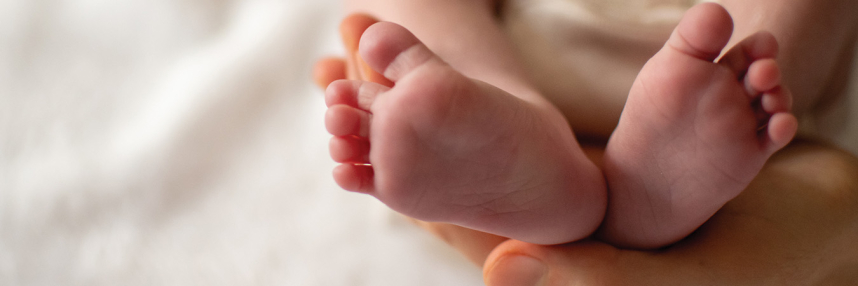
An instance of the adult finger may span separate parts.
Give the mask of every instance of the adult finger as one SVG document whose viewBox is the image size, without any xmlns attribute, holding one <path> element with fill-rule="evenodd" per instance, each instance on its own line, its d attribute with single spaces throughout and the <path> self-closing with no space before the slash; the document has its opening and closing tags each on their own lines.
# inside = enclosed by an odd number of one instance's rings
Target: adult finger
<svg viewBox="0 0 858 286">
<path fill-rule="evenodd" d="M 346 64 L 344 59 L 337 57 L 327 57 L 317 61 L 313 70 L 313 79 L 317 86 L 324 90 L 331 83 L 337 80 L 346 79 Z"/>
<path fill-rule="evenodd" d="M 442 223 L 436 223 L 421 221 L 414 219 L 409 219 L 414 223 L 435 235 L 457 250 L 478 266 L 482 266 L 490 252 L 498 245 L 508 239 L 506 238 L 450 224 Z"/>
</svg>

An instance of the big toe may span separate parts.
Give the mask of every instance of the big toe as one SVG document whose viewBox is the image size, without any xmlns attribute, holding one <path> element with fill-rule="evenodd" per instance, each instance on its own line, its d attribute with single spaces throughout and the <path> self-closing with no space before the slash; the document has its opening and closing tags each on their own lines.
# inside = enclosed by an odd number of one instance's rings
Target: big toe
<svg viewBox="0 0 858 286">
<path fill-rule="evenodd" d="M 442 63 L 440 59 L 409 31 L 400 25 L 387 22 L 379 22 L 368 28 L 364 33 L 361 39 L 359 48 L 361 55 L 370 67 L 395 82 L 424 64 L 430 62 Z"/>
<path fill-rule="evenodd" d="M 704 3 L 696 6 L 687 11 L 668 41 L 668 44 L 679 51 L 703 60 L 712 61 L 719 56 L 731 37 L 733 29 L 733 24 L 732 19 L 729 14 L 722 6 L 712 3 Z"/>
<path fill-rule="evenodd" d="M 373 17 L 365 14 L 356 13 L 358 14 L 352 14 L 343 19 L 340 25 L 340 35 L 347 51 L 352 52 L 358 50 L 360 39 L 365 30 L 379 21 Z"/>
</svg>

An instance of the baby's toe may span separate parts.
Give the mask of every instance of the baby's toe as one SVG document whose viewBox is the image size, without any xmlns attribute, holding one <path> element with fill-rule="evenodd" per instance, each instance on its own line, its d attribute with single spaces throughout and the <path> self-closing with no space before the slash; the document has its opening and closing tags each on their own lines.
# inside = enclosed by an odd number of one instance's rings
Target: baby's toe
<svg viewBox="0 0 858 286">
<path fill-rule="evenodd" d="M 361 57 L 358 52 L 360 40 L 366 29 L 379 21 L 373 17 L 365 14 L 351 14 L 342 21 L 340 27 L 340 32 L 347 54 L 347 78 L 364 80 L 381 84 L 387 86 L 393 86 L 392 82 L 370 68 Z"/>
<path fill-rule="evenodd" d="M 351 106 L 363 110 L 367 111 L 371 110 L 371 106 L 379 95 L 391 89 L 378 83 L 356 80 L 338 80 L 329 85 L 325 92 L 325 100 L 328 107 L 339 104 Z"/>
<path fill-rule="evenodd" d="M 781 82 L 781 74 L 777 62 L 773 59 L 769 58 L 755 61 L 749 66 L 747 74 L 745 77 L 745 83 L 746 91 L 750 96 L 755 97 L 763 93 L 771 90 L 779 86 Z"/>
<path fill-rule="evenodd" d="M 768 123 L 767 129 L 765 134 L 767 137 L 765 149 L 770 155 L 786 146 L 794 137 L 798 128 L 798 122 L 795 116 L 789 113 L 781 112 L 782 113 L 777 113 L 771 116 Z"/>
<path fill-rule="evenodd" d="M 668 41 L 668 44 L 679 51 L 702 60 L 711 61 L 718 57 L 730 38 L 733 30 L 733 23 L 729 14 L 724 8 L 719 5 L 711 3 L 705 3 L 693 7 L 689 10 L 678 25 Z"/>
<path fill-rule="evenodd" d="M 329 145 L 329 152 L 332 158 L 335 162 L 342 163 L 369 164 L 369 156 L 370 146 L 369 142 L 365 139 L 352 136 L 345 136 L 339 137 L 340 136 L 331 138 Z"/>
<path fill-rule="evenodd" d="M 762 59 L 771 59 L 776 58 L 779 49 L 777 41 L 771 33 L 763 31 L 749 36 L 734 46 L 722 56 L 718 63 L 728 68 L 738 75 L 744 75 L 755 61 Z"/>
<path fill-rule="evenodd" d="M 352 14 L 343 19 L 340 25 L 340 35 L 347 51 L 352 52 L 357 51 L 359 46 L 361 36 L 366 30 L 368 28 L 379 21 L 373 17 L 366 14 L 356 13 L 357 14 Z"/>
<path fill-rule="evenodd" d="M 374 171 L 372 167 L 365 165 L 342 164 L 333 169 L 333 175 L 334 179 L 339 186 L 348 191 L 372 194 L 374 191 Z"/>
<path fill-rule="evenodd" d="M 326 113 L 325 124 L 329 133 L 335 136 L 345 136 L 350 135 L 362 137 L 368 137 L 369 133 L 371 116 L 368 112 L 349 106 L 341 104 L 330 106 Z"/>
<path fill-rule="evenodd" d="M 766 113 L 773 114 L 781 112 L 788 112 L 791 110 L 792 102 L 792 98 L 790 93 L 788 89 L 779 86 L 766 92 L 761 99 L 761 105 L 763 109 Z"/>
<path fill-rule="evenodd" d="M 379 22 L 368 28 L 360 40 L 360 54 L 369 66 L 394 82 L 398 81 L 425 63 L 444 63 L 441 59 L 430 50 L 411 33 L 403 27 L 396 24 L 385 22 Z"/>
</svg>

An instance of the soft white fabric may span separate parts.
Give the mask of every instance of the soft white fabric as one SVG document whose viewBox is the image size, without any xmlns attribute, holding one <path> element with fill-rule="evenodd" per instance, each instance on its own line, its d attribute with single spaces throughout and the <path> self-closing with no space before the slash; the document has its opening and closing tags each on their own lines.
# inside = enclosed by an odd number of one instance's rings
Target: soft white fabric
<svg viewBox="0 0 858 286">
<path fill-rule="evenodd" d="M 371 197 L 343 192 L 333 182 L 329 174 L 334 165 L 327 153 L 328 136 L 323 126 L 324 105 L 321 92 L 310 83 L 311 65 L 322 54 L 342 54 L 336 34 L 341 13 L 339 1 L 261 0 L 234 1 L 224 0 L 0 0 L 0 285 L 482 285 L 481 270 L 430 235 L 394 216 Z"/>
</svg>

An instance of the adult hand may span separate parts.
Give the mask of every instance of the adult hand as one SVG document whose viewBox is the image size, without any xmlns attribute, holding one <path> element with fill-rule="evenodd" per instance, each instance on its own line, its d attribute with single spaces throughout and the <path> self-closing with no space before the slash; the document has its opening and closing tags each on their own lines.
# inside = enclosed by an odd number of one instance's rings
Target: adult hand
<svg viewBox="0 0 858 286">
<path fill-rule="evenodd" d="M 812 142 L 795 142 L 774 156 L 755 180 L 741 195 L 729 203 L 692 235 L 675 245 L 659 251 L 621 250 L 600 242 L 586 241 L 557 246 L 540 246 L 517 241 L 508 241 L 497 247 L 487 259 L 483 270 L 487 285 L 781 285 L 853 285 L 858 279 L 858 179 L 858 159 L 847 153 Z"/>
</svg>

